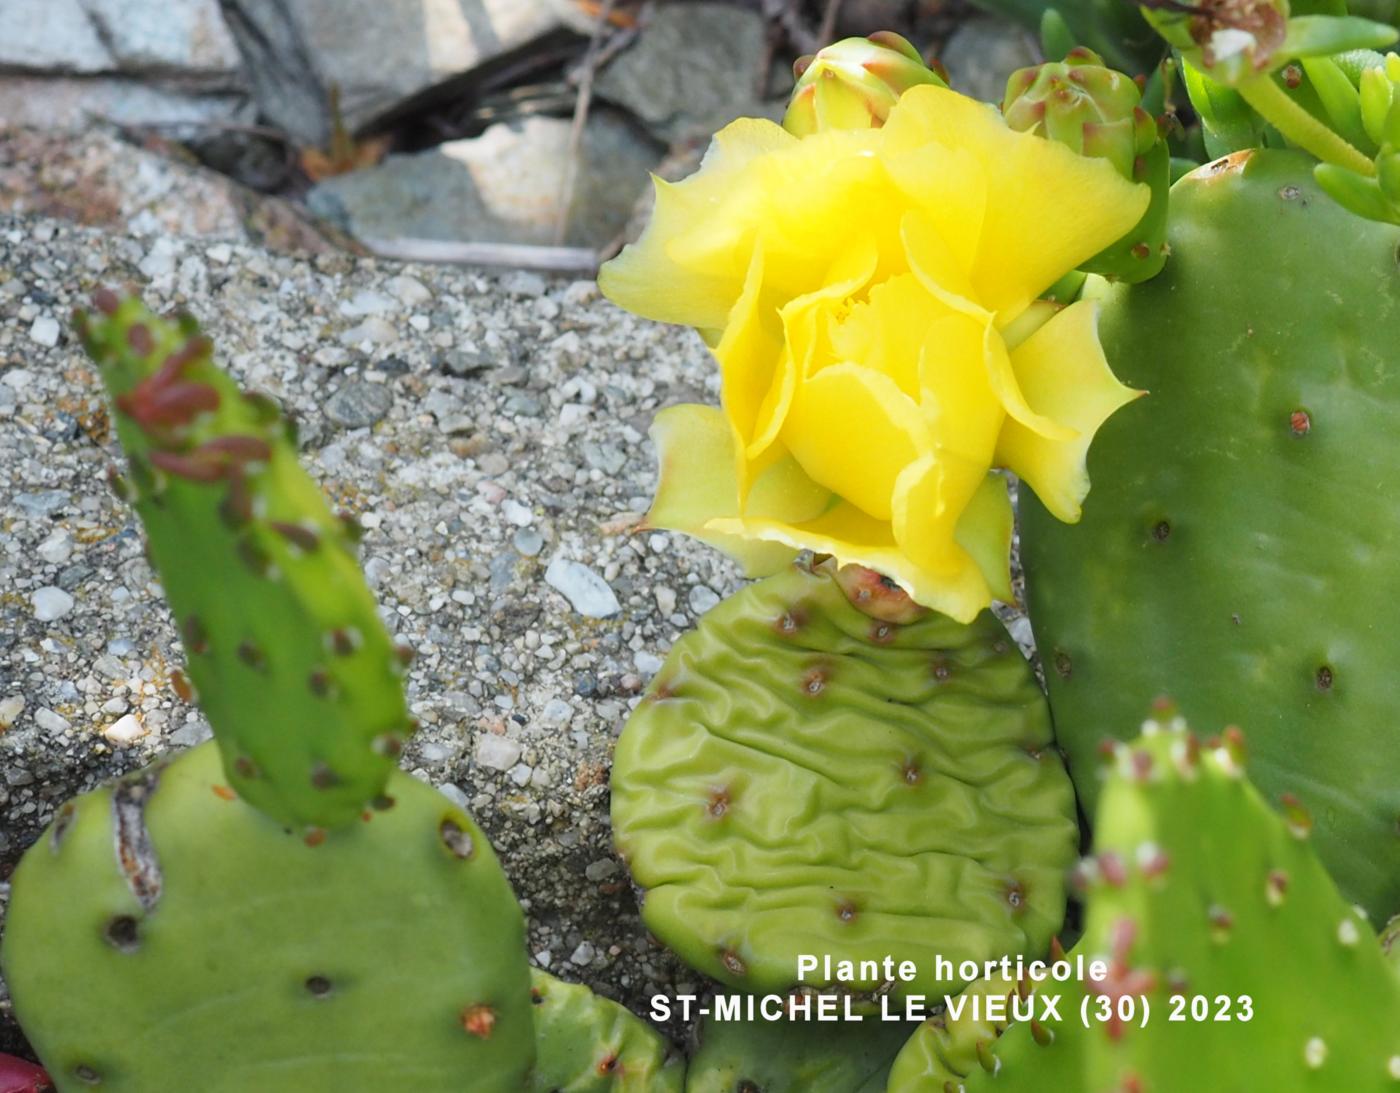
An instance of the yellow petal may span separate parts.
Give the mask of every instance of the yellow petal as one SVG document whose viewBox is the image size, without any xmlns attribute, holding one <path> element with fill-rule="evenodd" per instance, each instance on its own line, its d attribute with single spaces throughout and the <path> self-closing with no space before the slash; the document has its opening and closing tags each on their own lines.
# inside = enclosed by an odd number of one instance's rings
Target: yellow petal
<svg viewBox="0 0 1400 1093">
<path fill-rule="evenodd" d="M 738 296 L 746 273 L 752 222 L 743 224 L 744 231 L 723 236 L 729 251 L 720 262 L 712 252 L 707 263 L 677 261 L 672 252 L 674 241 L 685 233 L 720 219 L 715 215 L 725 201 L 733 196 L 739 178 L 756 158 L 795 144 L 797 139 L 772 122 L 758 119 L 740 119 L 717 133 L 697 173 L 677 184 L 653 177 L 656 200 L 653 214 L 641 237 L 600 269 L 598 281 L 601 292 L 620 306 L 648 318 L 706 329 L 720 329 Z"/>
<path fill-rule="evenodd" d="M 1031 134 L 1011 131 L 995 109 L 944 88 L 929 85 L 911 88 L 902 96 L 882 131 L 921 130 L 945 146 L 966 149 L 982 165 L 987 182 L 985 210 L 972 273 L 977 302 L 1011 319 L 1057 279 L 1127 233 L 1140 219 L 1150 199 L 1148 187 L 1122 179 L 1107 161 L 1083 157 L 1062 145 Z"/>
<path fill-rule="evenodd" d="M 919 120 L 917 114 L 907 111 L 899 113 L 895 126 L 882 129 L 881 158 L 906 207 L 936 234 L 962 281 L 969 279 L 975 263 L 985 219 L 988 190 L 987 171 L 971 152 L 938 143 L 921 123 L 911 127 L 899 123 Z M 971 290 L 957 289 L 967 296 Z"/>
<path fill-rule="evenodd" d="M 983 330 L 984 356 L 992 388 L 1008 415 L 1030 432 L 1048 440 L 1067 442 L 1075 438 L 1077 431 L 1033 409 L 1026 397 L 1001 334 L 991 322 Z"/>
<path fill-rule="evenodd" d="M 872 240 L 860 240 L 840 256 L 827 273 L 820 288 L 785 305 L 780 311 L 785 346 L 775 377 L 756 415 L 752 438 L 747 442 L 746 457 L 755 460 L 776 440 L 790 408 L 800 378 L 810 375 L 816 366 L 818 356 L 826 347 L 822 336 L 826 329 L 823 320 L 842 308 L 846 299 L 860 291 L 874 274 L 879 256 Z"/>
<path fill-rule="evenodd" d="M 793 549 L 782 544 L 735 536 L 706 528 L 708 523 L 720 513 L 738 518 L 739 510 L 732 433 L 722 413 L 717 408 L 688 404 L 665 408 L 657 414 L 649 432 L 658 450 L 659 476 L 656 494 L 646 519 L 649 526 L 681 532 L 696 537 L 730 554 L 743 565 L 750 576 L 775 572 L 792 559 Z"/>
<path fill-rule="evenodd" d="M 1011 582 L 1010 557 L 1014 526 L 1014 516 L 1006 480 L 998 474 L 988 474 L 968 504 L 958 524 L 956 539 L 967 552 L 984 577 L 994 598 L 1010 604 L 1015 600 Z"/>
<path fill-rule="evenodd" d="M 916 399 L 920 396 L 919 371 L 920 356 L 932 322 L 949 314 L 947 306 L 928 294 L 914 276 L 905 274 L 887 280 L 871 288 L 865 300 L 853 304 L 846 319 L 834 325 L 831 337 L 834 362 L 858 362 L 890 377 L 906 395 Z"/>
<path fill-rule="evenodd" d="M 970 268 L 958 256 L 946 237 L 931 217 L 911 211 L 901 219 L 901 240 L 909 268 L 925 290 L 950 308 L 975 319 L 983 320 L 991 313 L 973 298 L 975 290 L 970 278 Z"/>
<path fill-rule="evenodd" d="M 893 498 L 892 530 L 895 541 L 907 557 L 920 569 L 939 576 L 953 578 L 971 562 L 956 539 L 957 528 L 964 511 L 986 477 L 986 465 L 969 462 L 945 453 L 931 453 L 909 464 L 900 475 Z"/>
<path fill-rule="evenodd" d="M 782 430 L 782 440 L 809 476 L 878 520 L 889 520 L 896 481 L 902 469 L 932 448 L 931 436 L 916 403 L 902 392 L 891 377 L 855 364 L 843 363 L 825 368 L 801 384 Z"/>
<path fill-rule="evenodd" d="M 1048 417 L 1073 429 L 1076 435 L 1069 441 L 1056 441 L 1037 434 L 1015 421 L 1007 421 L 998 444 L 997 459 L 1021 477 L 1055 516 L 1067 522 L 1077 522 L 1089 485 L 1086 464 L 1087 451 L 1098 428 L 1114 411 L 1142 394 L 1120 384 L 1109 368 L 1097 336 L 1097 304 L 1085 299 L 1066 308 L 1035 332 L 1011 354 L 1012 368 L 1031 405 Z"/>
<path fill-rule="evenodd" d="M 850 215 L 852 209 L 884 208 L 894 188 L 873 152 L 878 130 L 822 132 L 755 158 L 730 180 L 728 191 L 711 213 L 680 229 L 667 246 L 668 257 L 687 269 L 725 276 L 732 274 L 734 254 L 749 246 L 761 232 L 767 253 L 765 279 L 772 294 L 782 303 L 810 292 L 815 281 L 813 270 L 824 271 L 857 240 L 873 238 L 880 247 L 895 246 L 880 240 L 894 235 L 888 217 L 868 218 Z"/>
<path fill-rule="evenodd" d="M 991 463 L 1006 414 L 993 390 L 984 359 L 984 332 L 986 321 L 953 312 L 931 324 L 920 353 L 919 374 L 921 405 L 938 449 L 979 465 L 985 470 Z"/>
<path fill-rule="evenodd" d="M 782 322 L 778 311 L 766 300 L 764 292 L 765 250 L 757 244 L 753 249 L 743 289 L 728 317 L 723 336 L 713 351 L 721 371 L 721 396 L 725 411 L 739 438 L 741 455 L 753 441 L 760 412 L 774 384 L 781 381 L 780 373 L 785 345 Z"/>
<path fill-rule="evenodd" d="M 895 543 L 889 522 L 874 519 L 848 502 L 838 502 L 815 519 L 800 523 L 751 518 L 711 520 L 709 526 L 713 531 L 741 538 L 782 543 L 794 549 L 807 549 L 833 555 L 839 564 L 857 564 L 869 567 L 897 582 L 918 602 L 966 624 L 991 602 L 991 592 L 978 566 L 970 559 L 955 575 L 931 573 L 915 564 Z"/>
</svg>

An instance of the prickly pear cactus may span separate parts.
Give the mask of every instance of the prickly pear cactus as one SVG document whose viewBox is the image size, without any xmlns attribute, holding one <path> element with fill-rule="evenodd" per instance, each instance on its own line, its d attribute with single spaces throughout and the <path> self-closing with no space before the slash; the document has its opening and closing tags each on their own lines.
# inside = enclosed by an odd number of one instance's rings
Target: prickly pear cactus
<svg viewBox="0 0 1400 1093">
<path fill-rule="evenodd" d="M 699 1046 L 690 1063 L 685 1093 L 884 1093 L 891 1063 L 910 1032 L 909 1024 L 882 1020 L 872 1011 L 862 1021 L 772 1020 L 735 1021 L 706 1019 L 699 1030 Z"/>
<path fill-rule="evenodd" d="M 1400 416 L 1400 281 L 1395 260 L 1400 231 L 1351 216 L 1318 191 L 1306 156 L 1257 150 L 1202 167 L 1174 186 L 1170 260 L 1161 276 L 1140 286 L 1112 286 L 1091 279 L 1085 293 L 1101 300 L 1100 333 L 1109 359 L 1124 382 L 1150 393 L 1105 424 L 1088 459 L 1094 487 L 1079 526 L 1062 525 L 1024 495 L 1022 545 L 1031 615 L 1047 675 L 1057 734 L 1088 812 L 1099 789 L 1094 753 L 1106 732 L 1124 737 L 1156 696 L 1171 692 L 1194 722 L 1250 727 L 1258 785 L 1268 797 L 1293 792 L 1317 819 L 1316 848 L 1344 891 L 1381 922 L 1400 905 L 1400 751 L 1394 747 L 1400 632 L 1382 622 L 1383 605 L 1400 600 L 1400 573 L 1392 547 L 1400 533 L 1400 509 L 1386 499 L 1395 472 L 1394 435 Z"/>
<path fill-rule="evenodd" d="M 115 420 L 131 473 L 113 482 L 135 505 L 148 534 L 150 554 L 181 630 L 192 685 L 218 739 L 229 781 L 242 797 L 286 825 L 328 828 L 353 821 L 384 786 L 410 724 L 400 678 L 404 665 L 379 619 L 354 552 L 354 528 L 331 512 L 319 488 L 299 466 L 287 424 L 266 396 L 244 393 L 212 361 L 210 344 L 189 320 L 170 321 L 154 316 L 138 301 L 100 292 L 93 312 L 78 317 L 85 346 L 98 365 L 115 405 Z"/>
<path fill-rule="evenodd" d="M 1400 987 L 1366 918 L 1338 892 L 1308 839 L 1309 817 L 1295 805 L 1277 814 L 1245 777 L 1245 739 L 1236 729 L 1204 746 L 1178 721 L 1162 720 L 1131 746 L 1117 745 L 1099 808 L 1094 855 L 1082 867 L 1088 905 L 1085 935 L 1077 951 L 1107 964 L 1107 978 L 1087 983 L 1092 1024 L 1082 1026 L 1077 995 L 1060 1006 L 1064 1022 L 1011 1028 L 998 1045 L 996 1075 L 972 1075 L 967 1090 L 1056 1090 L 1045 1076 L 1077 1056 L 1084 1071 L 1078 1089 L 1172 1093 L 1181 1089 L 1391 1091 L 1400 1079 Z"/>
<path fill-rule="evenodd" d="M 1044 700 L 1014 644 L 989 613 L 967 627 L 932 613 L 907 624 L 874 618 L 851 605 L 827 566 L 811 570 L 798 565 L 745 589 L 715 609 L 678 642 L 618 741 L 612 780 L 612 814 L 616 843 L 644 894 L 643 918 L 649 928 L 694 967 L 723 982 L 752 990 L 777 991 L 797 985 L 799 954 L 830 955 L 834 966 L 806 970 L 802 983 L 872 990 L 889 980 L 885 969 L 842 972 L 835 961 L 913 960 L 918 974 L 895 991 L 930 994 L 963 987 L 962 979 L 939 977 L 935 957 L 982 960 L 1044 949 L 1064 917 L 1064 872 L 1075 859 L 1078 834 L 1072 792 L 1053 742 Z"/>
<path fill-rule="evenodd" d="M 888 1093 L 954 1093 L 963 1088 L 964 1079 L 979 1068 L 994 1072 L 998 1064 L 993 1045 L 1009 1025 L 1009 999 L 1022 988 L 1011 978 L 998 975 L 973 982 L 956 998 L 946 1000 L 943 1011 L 921 1023 L 899 1052 L 889 1073 Z M 990 998 L 1008 999 L 1008 1008 L 993 1015 L 983 1007 Z"/>
<path fill-rule="evenodd" d="M 486 839 L 468 817 L 435 791 L 405 774 L 394 773 L 378 806 L 352 827 L 307 839 L 291 833 L 237 798 L 226 783 L 212 742 L 68 803 L 16 868 L 1 959 L 17 1015 L 62 1093 L 96 1087 L 107 1093 L 201 1090 L 211 1093 L 331 1093 L 398 1088 L 456 1093 L 465 1088 L 515 1093 L 527 1082 L 534 1042 L 522 914 Z"/>
<path fill-rule="evenodd" d="M 617 1003 L 597 995 L 583 985 L 567 983 L 537 969 L 531 969 L 531 991 L 536 1041 L 536 1060 L 528 1090 L 532 1093 L 680 1093 L 684 1085 L 685 1063 L 648 1024 Z"/>
</svg>

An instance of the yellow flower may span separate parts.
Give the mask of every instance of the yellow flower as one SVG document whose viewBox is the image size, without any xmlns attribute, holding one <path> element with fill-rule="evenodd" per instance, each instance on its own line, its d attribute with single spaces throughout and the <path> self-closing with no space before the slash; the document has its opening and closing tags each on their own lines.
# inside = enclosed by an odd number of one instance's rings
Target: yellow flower
<svg viewBox="0 0 1400 1093">
<path fill-rule="evenodd" d="M 660 412 L 653 429 L 662 471 L 649 523 L 698 536 L 740 558 L 754 575 L 774 570 L 803 547 L 875 569 L 898 581 L 918 602 L 966 622 L 995 598 L 1011 599 L 1008 554 L 1013 520 L 1001 466 L 1016 472 L 1061 520 L 1077 521 L 1088 484 L 1084 457 L 1098 425 L 1136 394 L 1115 381 L 1098 342 L 1093 302 L 1058 309 L 1037 298 L 1057 279 L 1131 230 L 1148 206 L 1148 188 L 1122 179 L 1106 161 L 1082 158 L 1062 145 L 1008 129 L 995 110 L 939 86 L 907 90 L 880 129 L 820 132 L 799 138 L 766 121 L 742 119 L 718 133 L 698 173 L 677 185 L 656 181 L 656 210 L 644 236 L 601 270 L 600 285 L 609 298 L 642 316 L 699 328 L 720 364 L 722 408 L 682 405 Z"/>
</svg>

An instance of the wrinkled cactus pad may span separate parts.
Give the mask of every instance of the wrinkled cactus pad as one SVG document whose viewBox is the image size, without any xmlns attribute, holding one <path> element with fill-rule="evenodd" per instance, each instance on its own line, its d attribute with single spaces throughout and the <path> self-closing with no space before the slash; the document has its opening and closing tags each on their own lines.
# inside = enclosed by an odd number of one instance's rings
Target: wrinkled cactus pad
<svg viewBox="0 0 1400 1093">
<path fill-rule="evenodd" d="M 1400 908 L 1400 750 L 1395 745 L 1395 711 L 1400 702 L 1400 630 L 1383 619 L 1383 605 L 1400 601 L 1400 506 L 1395 503 L 1395 429 L 1400 416 L 1400 282 L 1395 259 L 1400 230 L 1358 219 L 1319 192 L 1308 156 L 1268 150 L 1241 153 L 1199 168 L 1172 189 L 1171 259 L 1162 275 L 1139 286 L 1109 285 L 1092 278 L 1084 293 L 1101 301 L 1100 335 L 1108 358 L 1123 381 L 1150 394 L 1111 418 L 1099 432 L 1087 463 L 1093 484 L 1080 525 L 1064 526 L 1027 493 L 1022 499 L 1022 547 L 1031 617 L 1044 661 L 1058 738 L 1090 816 L 1100 787 L 1095 753 L 1106 733 L 1128 738 L 1155 697 L 1171 693 L 1194 724 L 1244 726 L 1250 733 L 1254 777 L 1268 798 L 1293 792 L 1315 816 L 1317 849 L 1347 898 L 1363 904 L 1378 925 Z"/>
<path fill-rule="evenodd" d="M 174 684 L 185 699 L 197 697 L 216 734 L 229 782 L 243 798 L 288 826 L 329 827 L 352 822 L 385 785 L 410 724 L 402 686 L 403 659 L 381 624 L 355 554 L 353 524 L 333 514 L 318 486 L 300 466 L 288 424 L 268 396 L 244 393 L 212 360 L 212 348 L 192 320 L 157 318 L 138 300 L 103 291 L 76 323 L 114 401 L 114 418 L 131 473 L 112 482 L 138 511 L 148 536 L 149 552 L 182 635 L 190 678 Z"/>
<path fill-rule="evenodd" d="M 909 1033 L 909 1024 L 883 1021 L 872 1011 L 862 1021 L 778 1020 L 705 1020 L 699 1030 L 699 1047 L 690 1061 L 685 1093 L 883 1093 L 892 1061 Z"/>
<path fill-rule="evenodd" d="M 827 567 L 794 567 L 748 587 L 708 613 L 674 648 L 618 740 L 612 781 L 615 842 L 644 895 L 643 918 L 650 930 L 698 970 L 733 986 L 775 992 L 796 985 L 799 954 L 854 961 L 909 960 L 917 965 L 914 979 L 894 984 L 896 992 L 932 994 L 963 987 L 962 978 L 939 977 L 934 958 L 987 960 L 1018 953 L 1042 955 L 1064 915 L 1066 871 L 1075 861 L 1078 835 L 1073 795 L 1053 739 L 1044 701 L 1016 645 L 988 612 L 967 627 L 932 613 L 905 625 L 873 618 L 852 606 Z M 850 976 L 834 965 L 804 975 L 803 984 L 873 990 L 889 979 L 884 969 L 855 968 Z"/>
<path fill-rule="evenodd" d="M 433 789 L 396 772 L 381 802 L 354 826 L 309 839 L 286 831 L 231 792 L 212 742 L 68 803 L 16 868 L 1 958 L 17 1016 L 61 1091 L 124 1093 L 196 1090 L 207 1093 L 359 1093 L 389 1089 L 458 1093 L 463 1089 L 519 1093 L 532 1063 L 534 1040 L 522 914 L 486 839 L 469 818 Z"/>
<path fill-rule="evenodd" d="M 531 993 L 536 1039 L 536 1060 L 528 1090 L 532 1093 L 682 1093 L 686 1063 L 679 1054 L 673 1054 L 659 1033 L 620 1004 L 597 995 L 584 985 L 567 983 L 537 969 L 531 969 Z"/>
<path fill-rule="evenodd" d="M 1400 986 L 1366 917 L 1341 896 L 1310 844 L 1310 817 L 1292 801 L 1276 813 L 1244 776 L 1246 743 L 1236 729 L 1205 745 L 1167 714 L 1132 745 L 1116 745 L 1097 817 L 1095 852 L 1081 867 L 1088 905 L 1085 933 L 1077 951 L 1108 966 L 1106 979 L 1086 982 L 1091 1010 L 1106 1015 L 1085 1030 L 1079 1015 L 1079 995 L 1066 991 L 1062 1022 L 1009 1029 L 996 1048 L 1000 1065 L 969 1078 L 967 1090 L 1139 1090 L 1143 1093 L 1175 1093 L 1182 1090 L 1310 1090 L 1360 1093 L 1395 1089 L 1400 1082 Z M 1078 1083 L 1059 1085 L 1058 1075 L 1080 1068 Z M 1142 1025 L 1144 999 L 1151 1011 Z"/>
</svg>

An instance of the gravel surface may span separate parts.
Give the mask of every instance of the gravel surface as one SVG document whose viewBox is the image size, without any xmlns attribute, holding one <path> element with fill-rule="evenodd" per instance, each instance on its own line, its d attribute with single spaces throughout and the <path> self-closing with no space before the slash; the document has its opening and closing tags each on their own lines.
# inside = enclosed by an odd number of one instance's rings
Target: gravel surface
<svg viewBox="0 0 1400 1093">
<path fill-rule="evenodd" d="M 106 491 L 104 470 L 119 457 L 99 380 L 70 331 L 67 314 L 99 285 L 133 285 L 156 310 L 186 307 L 206 325 L 224 361 L 245 385 L 272 393 L 300 419 L 304 461 L 329 494 L 366 526 L 362 560 L 390 630 L 419 651 L 408 678 L 410 704 L 423 727 L 407 746 L 404 766 L 470 810 L 491 837 L 528 915 L 534 962 L 642 1010 L 648 994 L 693 991 L 702 984 L 643 929 L 624 868 L 611 851 L 607 781 L 615 736 L 675 639 L 740 582 L 722 556 L 682 537 L 639 528 L 656 473 L 646 430 L 657 409 L 675 402 L 717 399 L 716 370 L 694 333 L 635 319 L 600 298 L 593 282 L 375 262 L 332 253 L 297 259 L 242 245 L 107 235 L 50 221 L 0 217 L 0 918 L 10 869 L 64 800 L 168 751 L 205 740 L 209 727 L 172 690 L 169 673 L 182 662 L 179 640 L 143 551 L 136 516 Z M 0 985 L 0 1050 L 21 1045 Z M 1026 620 L 1006 612 L 1014 636 L 1028 646 Z"/>
<path fill-rule="evenodd" d="M 637 530 L 653 486 L 653 453 L 645 432 L 656 409 L 679 400 L 715 399 L 715 371 L 693 333 L 633 319 L 600 298 L 593 283 L 362 261 L 334 254 L 299 260 L 229 243 L 134 240 L 40 220 L 0 219 L 0 879 L 68 797 L 208 734 L 207 725 L 171 689 L 168 672 L 182 662 L 179 639 L 143 553 L 136 517 L 105 490 L 104 469 L 118 457 L 99 381 L 69 329 L 67 314 L 101 284 L 136 286 L 157 310 L 185 306 L 205 323 L 224 360 L 245 384 L 271 392 L 300 418 L 305 461 L 331 496 L 366 525 L 363 559 L 389 629 L 419 651 L 408 678 L 409 702 L 423 726 L 407 747 L 404 766 L 469 809 L 490 835 L 527 911 L 535 962 L 640 1008 L 649 993 L 695 988 L 695 977 L 648 938 L 609 838 L 607 777 L 614 738 L 672 642 L 737 582 L 736 571 L 715 552 L 670 534 Z M 18 1040 L 0 1001 L 0 1050 Z"/>
</svg>

